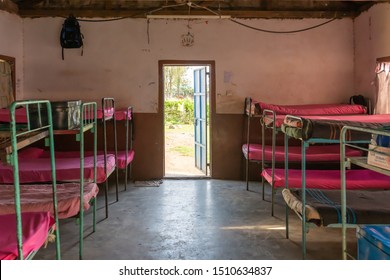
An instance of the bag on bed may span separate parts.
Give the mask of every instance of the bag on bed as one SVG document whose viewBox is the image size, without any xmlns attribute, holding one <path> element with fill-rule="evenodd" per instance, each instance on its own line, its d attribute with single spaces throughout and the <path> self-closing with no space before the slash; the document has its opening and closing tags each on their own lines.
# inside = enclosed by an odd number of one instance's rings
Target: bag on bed
<svg viewBox="0 0 390 280">
<path fill-rule="evenodd" d="M 362 95 L 354 95 L 350 97 L 350 104 L 362 105 L 363 106 L 367 108 L 367 113 L 370 114 L 371 114 L 370 102 L 368 98 L 367 98 Z"/>
<path fill-rule="evenodd" d="M 65 19 L 60 35 L 60 42 L 62 49 L 62 58 L 64 61 L 64 48 L 82 48 L 81 53 L 82 56 L 83 54 L 83 39 L 84 37 L 80 30 L 80 26 L 76 18 L 72 15 L 69 16 L 69 17 Z"/>
<path fill-rule="evenodd" d="M 368 105 L 367 104 L 365 97 L 362 95 L 354 95 L 350 97 L 350 104 L 356 104 L 364 106 Z"/>
</svg>

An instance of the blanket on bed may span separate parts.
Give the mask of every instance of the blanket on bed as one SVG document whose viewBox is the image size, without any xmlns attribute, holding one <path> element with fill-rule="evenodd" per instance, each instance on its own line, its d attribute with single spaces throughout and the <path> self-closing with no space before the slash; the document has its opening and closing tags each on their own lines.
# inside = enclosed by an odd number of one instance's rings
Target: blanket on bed
<svg viewBox="0 0 390 280">
<path fill-rule="evenodd" d="M 390 190 L 347 190 L 347 224 L 390 224 Z M 306 191 L 306 210 L 307 220 L 321 226 L 326 226 L 332 224 L 339 224 L 342 222 L 341 211 L 341 195 L 340 190 L 324 190 L 312 189 Z M 302 191 L 298 190 L 284 189 L 282 193 L 285 200 L 289 207 L 302 215 Z M 318 212 L 313 214 L 313 211 Z"/>
</svg>

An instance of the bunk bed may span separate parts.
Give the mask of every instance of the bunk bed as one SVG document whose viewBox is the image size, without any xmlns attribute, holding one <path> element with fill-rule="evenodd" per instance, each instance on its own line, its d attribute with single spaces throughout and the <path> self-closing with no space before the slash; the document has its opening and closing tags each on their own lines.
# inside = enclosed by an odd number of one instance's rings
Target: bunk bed
<svg viewBox="0 0 390 280">
<path fill-rule="evenodd" d="M 53 130 L 51 118 L 51 107 L 49 101 L 41 100 L 43 101 L 21 101 L 13 102 L 10 107 L 9 112 L 10 124 L 2 124 L 3 131 L 1 144 L 0 147 L 2 151 L 2 160 L 7 162 L 12 165 L 14 181 L 11 189 L 10 210 L 7 214 L 0 213 L 0 221 L 2 225 L 2 229 L 0 233 L 0 259 L 31 259 L 35 254 L 45 243 L 49 233 L 55 229 L 56 259 L 61 259 L 60 246 L 59 222 L 57 204 L 57 190 L 54 155 L 54 145 Z M 48 145 L 50 145 L 52 173 L 51 175 L 52 181 L 51 185 L 46 188 L 50 190 L 50 208 L 45 210 L 39 208 L 32 212 L 23 212 L 21 205 L 21 186 L 19 180 L 19 173 L 18 150 L 47 137 L 49 138 Z M 39 113 L 38 115 L 41 119 L 41 110 L 45 109 L 47 114 L 48 124 L 35 128 L 31 128 L 29 121 L 22 129 L 16 126 L 16 110 L 18 106 L 25 106 L 27 111 L 33 106 L 37 106 Z M 4 127 L 9 125 L 8 136 Z M 0 211 L 6 208 L 0 203 Z"/>
<path fill-rule="evenodd" d="M 22 150 L 19 156 L 17 154 L 13 162 L 21 161 L 18 165 L 18 183 L 43 183 L 51 181 L 51 178 L 56 178 L 56 182 L 60 182 L 68 181 L 74 183 L 57 184 L 58 188 L 58 205 L 61 209 L 61 218 L 77 217 L 79 225 L 79 258 L 83 259 L 84 219 L 84 211 L 89 209 L 90 202 L 93 206 L 93 227 L 92 231 L 96 232 L 96 200 L 98 191 L 97 182 L 97 138 L 96 111 L 96 102 L 80 103 L 75 115 L 78 117 L 76 126 L 70 129 L 58 129 L 54 130 L 54 124 L 49 126 L 53 131 L 53 135 L 74 135 L 80 143 L 80 150 L 75 158 L 69 158 L 57 159 L 58 166 L 53 166 L 46 151 L 46 156 L 41 153 L 42 159 L 37 155 L 41 152 L 36 148 L 30 148 Z M 33 209 L 48 208 L 49 203 L 45 194 L 45 184 L 38 184 L 40 185 L 28 186 L 28 189 L 22 188 L 23 200 L 22 209 Z M 46 126 L 52 121 L 52 112 L 50 107 L 50 114 L 47 116 L 43 115 L 35 110 L 31 113 L 27 108 L 27 127 L 31 126 L 35 127 Z M 84 157 L 84 134 L 88 131 L 93 132 L 94 146 L 93 156 Z M 2 183 L 6 183 L 15 184 L 16 180 L 9 177 L 11 171 L 10 167 L 3 164 L 1 166 Z M 1 189 L 3 198 L 7 198 L 7 186 L 3 185 Z M 5 199 L 2 203 L 5 205 L 10 202 Z M 51 172 L 57 175 L 56 177 L 50 177 Z M 30 191 L 35 188 L 35 197 Z M 50 155 L 54 156 L 54 150 L 50 151 Z M 55 168 L 62 166 L 62 169 Z"/>
<path fill-rule="evenodd" d="M 284 163 L 284 158 L 282 161 L 278 161 L 283 153 L 284 147 L 276 145 L 276 140 L 277 134 L 281 131 L 281 127 L 284 122 L 285 115 L 289 113 L 296 113 L 300 115 L 335 115 L 366 114 L 369 110 L 362 105 L 354 104 L 317 104 L 295 105 L 278 105 L 259 102 L 253 105 L 253 101 L 250 105 L 246 105 L 245 111 L 249 110 L 257 114 L 261 113 L 262 137 L 262 143 L 265 143 L 265 128 L 271 129 L 272 133 L 271 138 L 271 146 L 255 144 L 249 144 L 249 137 L 247 137 L 247 144 L 242 147 L 245 158 L 254 158 L 254 161 L 260 161 L 262 172 L 265 168 L 266 163 L 271 163 L 272 176 L 273 176 L 276 162 Z M 339 158 L 339 147 L 336 145 L 330 147 L 326 146 L 314 148 L 310 147 L 307 152 L 311 156 L 306 160 L 314 165 L 333 162 L 338 164 Z M 291 158 L 291 163 L 296 164 L 300 164 L 301 146 L 292 146 L 289 151 Z M 274 180 L 272 178 L 271 183 L 271 215 L 274 216 L 275 189 L 273 185 Z M 263 201 L 265 194 L 265 184 L 264 177 L 262 177 L 262 195 Z M 355 151 L 347 150 L 348 154 L 349 152 L 357 153 L 360 151 Z M 248 176 L 247 178 L 247 190 L 248 188 Z"/>
<path fill-rule="evenodd" d="M 319 170 L 306 170 L 306 148 L 311 144 L 336 143 L 340 143 L 341 132 L 344 126 L 353 125 L 365 129 L 371 128 L 378 129 L 382 129 L 390 127 L 390 115 L 362 115 L 340 116 L 314 116 L 300 117 L 287 115 L 281 129 L 285 134 L 285 153 L 286 157 L 284 170 L 276 170 L 282 179 L 279 185 L 285 184 L 285 189 L 297 188 L 301 189 L 299 196 L 301 200 L 302 209 L 301 213 L 302 225 L 302 252 L 303 258 L 306 258 L 306 240 L 307 228 L 306 205 L 306 195 L 307 189 L 315 189 L 324 188 L 318 177 Z M 333 181 L 332 189 L 338 187 L 339 191 L 342 183 L 341 177 L 348 181 L 348 189 L 389 189 L 390 182 L 387 177 L 369 170 L 352 170 L 344 171 L 341 167 L 341 171 L 329 170 L 322 171 L 326 186 Z M 300 140 L 302 145 L 302 164 L 300 170 L 289 170 L 288 165 L 288 141 L 290 137 Z M 350 148 L 361 147 L 357 150 L 367 151 L 366 147 L 371 138 L 370 134 L 361 132 L 360 130 L 354 130 L 344 135 L 344 141 L 353 141 L 356 147 L 348 147 Z M 288 203 L 286 209 L 286 236 L 288 239 Z M 345 152 L 346 148 L 344 143 L 341 146 L 341 159 L 347 156 Z M 283 194 L 286 201 L 290 191 L 284 190 Z M 364 173 L 370 175 L 367 179 L 363 178 Z M 355 174 L 354 177 L 347 174 Z M 343 159 L 341 163 L 343 166 Z"/>
<path fill-rule="evenodd" d="M 115 99 L 110 97 L 102 98 L 102 106 L 101 113 L 103 122 L 103 126 L 104 150 L 104 154 L 111 153 L 115 153 L 116 163 L 116 174 L 117 178 L 116 197 L 117 202 L 119 200 L 118 193 L 118 171 L 123 169 L 124 173 L 125 183 L 124 189 L 127 191 L 128 173 L 131 173 L 131 164 L 134 158 L 134 152 L 132 144 L 133 142 L 133 111 L 131 105 L 124 109 L 117 109 L 115 105 Z M 117 135 L 117 122 L 124 121 L 125 129 L 125 149 L 118 150 Z M 114 151 L 107 151 L 107 121 L 109 121 L 112 120 L 113 127 L 114 141 Z"/>
<path fill-rule="evenodd" d="M 76 126 L 69 129 L 57 129 L 53 131 L 54 135 L 75 135 L 75 140 L 80 143 L 78 171 L 79 176 L 74 178 L 73 182 L 77 182 L 79 185 L 79 211 L 78 215 L 79 231 L 79 259 L 83 259 L 84 228 L 84 207 L 85 203 L 84 198 L 85 184 L 90 183 L 97 184 L 97 106 L 96 102 L 81 102 L 74 115 L 80 117 L 79 121 Z M 88 132 L 92 133 L 93 137 L 93 179 L 89 180 L 85 179 L 85 171 L 86 163 L 84 154 L 85 150 L 85 134 Z M 93 227 L 92 232 L 96 232 L 96 213 L 97 197 L 95 194 L 91 201 L 93 204 Z"/>
</svg>

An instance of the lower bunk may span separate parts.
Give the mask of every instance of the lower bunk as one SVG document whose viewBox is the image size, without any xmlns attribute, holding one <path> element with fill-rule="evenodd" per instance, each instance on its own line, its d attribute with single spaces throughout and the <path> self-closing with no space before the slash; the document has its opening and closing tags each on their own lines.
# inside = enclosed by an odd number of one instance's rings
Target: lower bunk
<svg viewBox="0 0 390 280">
<path fill-rule="evenodd" d="M 22 215 L 23 259 L 30 258 L 52 237 L 51 232 L 55 230 L 53 208 L 54 210 L 52 184 L 39 184 L 35 185 L 20 185 L 20 203 Z M 82 189 L 83 195 L 80 199 L 81 188 L 79 183 L 56 184 L 57 208 L 59 220 L 74 217 L 78 217 L 80 221 L 80 257 L 82 257 L 83 235 L 84 227 L 83 216 L 81 212 L 88 210 L 93 204 L 93 225 L 95 231 L 96 217 L 96 202 L 95 200 L 99 190 L 97 184 L 93 183 L 86 183 Z M 0 185 L 0 221 L 2 228 L 0 235 L 0 259 L 16 259 L 18 256 L 18 249 L 16 228 L 15 199 L 14 201 L 15 189 L 13 185 Z"/>
<path fill-rule="evenodd" d="M 25 212 L 21 214 L 22 224 L 22 231 L 23 245 L 22 249 L 23 255 L 23 259 L 31 259 L 41 247 L 43 247 L 51 235 L 51 232 L 55 230 L 55 223 L 54 219 L 49 212 L 45 212 Z M 2 214 L 0 217 L 0 224 L 3 226 L 0 234 L 0 260 L 12 260 L 17 259 L 19 255 L 17 241 L 17 230 L 16 214 Z"/>
<path fill-rule="evenodd" d="M 19 169 L 20 183 L 24 184 L 38 182 L 47 182 L 51 181 L 51 163 L 49 153 L 45 153 L 43 150 L 34 148 L 29 150 L 29 148 L 19 153 Z M 56 175 L 57 181 L 80 181 L 80 159 L 79 152 L 70 153 L 64 152 L 56 152 L 55 158 L 56 168 Z M 104 155 L 98 155 L 96 165 L 96 177 L 97 183 L 104 183 L 108 177 L 115 170 L 115 159 L 114 155 L 109 154 L 105 165 Z M 86 153 L 84 157 L 84 179 L 88 181 L 94 181 L 94 158 L 93 153 L 90 154 Z M 5 164 L 0 164 L 0 184 L 9 184 L 13 183 L 13 167 Z"/>
<path fill-rule="evenodd" d="M 346 222 L 343 224 L 342 209 L 341 189 L 335 190 L 306 189 L 305 198 L 302 194 L 302 190 L 297 190 L 285 189 L 281 192 L 288 208 L 292 209 L 302 221 L 302 247 L 303 257 L 306 258 L 306 236 L 308 229 L 308 224 L 313 224 L 319 227 L 336 227 L 341 228 L 345 226 L 347 227 L 359 229 L 374 225 L 378 228 L 383 229 L 389 228 L 390 222 L 390 190 L 346 190 L 347 201 L 346 216 Z M 350 258 L 356 258 L 351 254 L 347 253 L 344 247 L 340 255 L 348 254 Z M 288 233 L 288 214 L 286 210 L 286 233 Z M 388 232 L 383 240 L 390 240 L 390 232 Z M 359 250 L 358 257 L 361 252 Z M 303 204 L 305 210 L 303 211 Z M 343 243 L 345 237 L 343 236 Z"/>
<path fill-rule="evenodd" d="M 347 190 L 347 224 L 390 224 L 390 190 Z M 341 194 L 340 190 L 330 190 L 306 189 L 306 200 L 305 209 L 306 221 L 314 224 L 318 226 L 328 226 L 336 224 L 341 224 L 342 220 L 341 215 Z M 303 206 L 302 199 L 302 190 L 283 189 L 282 194 L 284 200 L 289 208 L 293 210 L 299 217 L 302 217 Z"/>
</svg>

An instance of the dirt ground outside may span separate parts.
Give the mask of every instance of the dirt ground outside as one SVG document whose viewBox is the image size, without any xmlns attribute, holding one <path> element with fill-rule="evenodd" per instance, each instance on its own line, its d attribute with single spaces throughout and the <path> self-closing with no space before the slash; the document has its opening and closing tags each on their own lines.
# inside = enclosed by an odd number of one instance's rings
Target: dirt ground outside
<svg viewBox="0 0 390 280">
<path fill-rule="evenodd" d="M 165 177 L 178 177 L 205 176 L 205 174 L 201 171 L 195 167 L 194 146 L 194 125 L 171 125 L 165 127 Z"/>
</svg>

